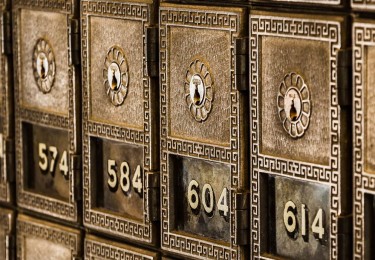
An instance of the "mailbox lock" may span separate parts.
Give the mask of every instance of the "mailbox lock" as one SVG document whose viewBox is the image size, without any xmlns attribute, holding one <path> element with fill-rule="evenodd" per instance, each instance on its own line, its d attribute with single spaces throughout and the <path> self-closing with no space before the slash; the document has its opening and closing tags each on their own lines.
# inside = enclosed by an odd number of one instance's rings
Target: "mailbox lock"
<svg viewBox="0 0 375 260">
<path fill-rule="evenodd" d="M 214 95 L 213 90 L 214 81 L 207 62 L 200 58 L 194 58 L 190 64 L 188 69 L 186 73 L 185 84 L 185 96 L 187 105 L 190 112 L 194 119 L 199 122 L 205 121 L 211 111 L 213 98 Z"/>
<path fill-rule="evenodd" d="M 47 40 L 41 38 L 37 42 L 34 48 L 33 59 L 33 67 L 34 77 L 40 91 L 44 93 L 50 92 L 54 82 L 55 74 L 55 59 L 53 51 L 50 44 Z"/>
<path fill-rule="evenodd" d="M 311 113 L 310 96 L 309 90 L 302 77 L 293 72 L 286 75 L 280 85 L 278 94 L 277 99 L 278 111 L 279 117 L 283 125 L 284 130 L 293 138 L 302 137 L 308 127 Z"/>
<path fill-rule="evenodd" d="M 128 68 L 128 64 L 124 52 L 119 46 L 114 46 L 109 49 L 105 58 L 103 71 L 104 85 L 106 93 L 109 97 L 112 104 L 116 106 L 122 105 L 126 97 L 128 89 L 129 77 Z"/>
</svg>

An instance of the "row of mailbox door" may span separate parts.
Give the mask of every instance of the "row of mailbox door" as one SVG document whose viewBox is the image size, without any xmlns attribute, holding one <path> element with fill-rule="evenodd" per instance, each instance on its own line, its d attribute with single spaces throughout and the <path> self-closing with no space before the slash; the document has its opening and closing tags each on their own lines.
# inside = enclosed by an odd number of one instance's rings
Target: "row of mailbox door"
<svg viewBox="0 0 375 260">
<path fill-rule="evenodd" d="M 161 258 L 160 253 L 154 252 L 147 250 L 101 238 L 88 234 L 84 235 L 80 230 L 71 228 L 30 217 L 22 214 L 18 215 L 16 220 L 13 212 L 0 207 L 0 241 L 2 242 L 0 246 L 0 255 L 1 259 L 43 259 L 66 260 L 70 259 L 74 260 L 83 259 L 133 259 L 156 260 Z M 164 257 L 162 259 L 170 259 Z"/>
<path fill-rule="evenodd" d="M 357 19 L 352 25 L 345 17 L 301 15 L 246 10 L 241 8 L 193 6 L 162 3 L 160 7 L 151 1 L 81 1 L 79 9 L 74 1 L 35 1 L 17 0 L 12 3 L 12 16 L 4 9 L 2 18 L 1 93 L 0 197 L 1 201 L 69 223 L 82 223 L 85 227 L 123 239 L 153 245 L 159 244 L 165 250 L 187 258 L 240 259 L 248 256 L 264 258 L 282 257 L 335 259 L 349 254 L 354 240 L 353 254 L 357 257 L 371 257 L 375 232 L 373 195 L 375 191 L 375 132 L 371 130 L 374 123 L 375 74 L 371 73 L 375 65 L 375 22 Z"/>
</svg>

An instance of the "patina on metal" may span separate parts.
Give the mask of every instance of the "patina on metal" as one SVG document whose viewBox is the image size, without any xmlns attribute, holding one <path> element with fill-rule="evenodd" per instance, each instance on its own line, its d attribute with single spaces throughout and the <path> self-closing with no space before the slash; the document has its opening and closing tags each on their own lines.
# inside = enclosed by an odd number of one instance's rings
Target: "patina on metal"
<svg viewBox="0 0 375 260">
<path fill-rule="evenodd" d="M 251 86 L 250 95 L 251 148 L 251 183 L 252 191 L 251 200 L 252 224 L 251 228 L 252 246 L 252 257 L 257 258 L 266 255 L 271 258 L 284 257 L 296 259 L 313 258 L 334 259 L 347 250 L 341 239 L 344 235 L 339 233 L 338 227 L 350 212 L 350 200 L 342 194 L 350 191 L 346 186 L 350 177 L 347 165 L 346 153 L 342 151 L 343 140 L 347 140 L 347 106 L 340 102 L 339 93 L 345 91 L 337 80 L 347 71 L 337 69 L 344 66 L 339 58 L 339 50 L 345 49 L 347 44 L 344 37 L 345 19 L 338 17 L 330 17 L 304 16 L 257 11 L 252 11 L 250 15 L 250 82 Z"/>
<path fill-rule="evenodd" d="M 152 64 L 157 60 L 157 38 L 154 15 L 157 11 L 153 1 L 82 1 L 81 15 L 82 19 L 83 87 L 83 185 L 84 225 L 91 229 L 122 238 L 154 245 L 158 240 L 158 229 L 155 222 L 159 219 L 159 197 L 158 104 L 157 72 Z"/>
<path fill-rule="evenodd" d="M 234 8 L 163 4 L 160 8 L 160 63 L 161 73 L 160 77 L 161 147 L 161 225 L 162 229 L 161 244 L 163 249 L 185 257 L 207 259 L 245 259 L 249 252 L 243 246 L 249 243 L 248 219 L 248 206 L 245 193 L 248 186 L 246 179 L 247 174 L 246 153 L 243 145 L 247 144 L 246 133 L 247 121 L 245 117 L 245 95 L 247 84 L 237 85 L 243 75 L 248 53 L 247 42 L 244 38 L 244 9 Z"/>
<path fill-rule="evenodd" d="M 77 230 L 60 225 L 47 222 L 20 214 L 17 218 L 16 228 L 17 238 L 17 259 L 40 259 L 53 260 L 74 259 L 81 255 L 81 233 Z"/>
<path fill-rule="evenodd" d="M 73 0 L 60 1 L 57 5 L 53 0 L 47 3 L 18 0 L 13 3 L 14 35 L 15 102 L 16 112 L 15 116 L 17 181 L 17 204 L 22 208 L 71 222 L 79 222 L 79 216 L 77 204 L 81 191 L 80 178 L 81 122 L 79 77 L 77 73 L 73 56 L 76 52 L 76 44 L 74 40 L 78 31 L 77 24 L 74 20 L 75 10 L 77 2 Z"/>
</svg>

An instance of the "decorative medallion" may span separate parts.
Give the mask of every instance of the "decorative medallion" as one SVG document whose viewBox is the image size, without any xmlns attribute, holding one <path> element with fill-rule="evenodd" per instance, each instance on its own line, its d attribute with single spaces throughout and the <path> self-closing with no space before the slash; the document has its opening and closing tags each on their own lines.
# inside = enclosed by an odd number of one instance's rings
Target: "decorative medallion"
<svg viewBox="0 0 375 260">
<path fill-rule="evenodd" d="M 286 75 L 281 83 L 279 87 L 279 92 L 277 98 L 278 111 L 279 117 L 282 123 L 285 130 L 291 137 L 296 138 L 303 136 L 305 132 L 308 127 L 311 113 L 310 94 L 307 86 L 301 76 L 293 72 Z"/>
<path fill-rule="evenodd" d="M 114 46 L 109 49 L 109 50 L 105 59 L 103 73 L 105 90 L 111 101 L 114 106 L 120 106 L 124 101 L 126 97 L 128 88 L 129 79 L 128 66 L 126 58 L 123 50 L 120 47 Z"/>
<path fill-rule="evenodd" d="M 212 108 L 212 103 L 214 96 L 214 89 L 213 91 L 214 82 L 207 62 L 204 61 L 200 58 L 195 58 L 190 64 L 186 74 L 185 82 L 184 86 L 186 103 L 187 103 L 190 112 L 196 121 L 201 122 L 206 120 Z"/>
<path fill-rule="evenodd" d="M 55 76 L 55 57 L 51 46 L 47 40 L 40 38 L 42 39 L 38 39 L 34 48 L 33 59 L 33 67 L 34 77 L 38 86 L 39 90 L 45 93 L 50 92 L 54 82 Z"/>
</svg>

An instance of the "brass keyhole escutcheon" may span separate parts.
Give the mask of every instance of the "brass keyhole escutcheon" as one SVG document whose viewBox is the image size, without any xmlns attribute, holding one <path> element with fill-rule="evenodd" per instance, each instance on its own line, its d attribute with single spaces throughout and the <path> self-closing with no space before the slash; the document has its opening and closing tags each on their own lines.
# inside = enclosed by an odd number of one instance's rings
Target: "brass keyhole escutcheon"
<svg viewBox="0 0 375 260">
<path fill-rule="evenodd" d="M 44 39 L 39 39 L 36 44 L 34 48 L 33 59 L 33 67 L 34 77 L 40 91 L 46 94 L 46 93 L 50 92 L 54 82 L 55 72 L 55 59 L 53 51 L 48 41 Z"/>
<path fill-rule="evenodd" d="M 305 133 L 309 125 L 311 112 L 310 97 L 310 93 L 308 88 L 305 82 L 301 76 L 293 72 L 286 75 L 280 85 L 278 94 L 277 98 L 278 114 L 284 129 L 292 138 L 297 138 L 302 137 Z"/>
<path fill-rule="evenodd" d="M 111 103 L 115 106 L 119 106 L 123 104 L 127 95 L 128 90 L 129 78 L 129 69 L 124 50 L 123 50 L 118 46 L 112 46 L 108 51 L 104 61 L 103 75 L 105 92 L 109 99 Z"/>
</svg>

